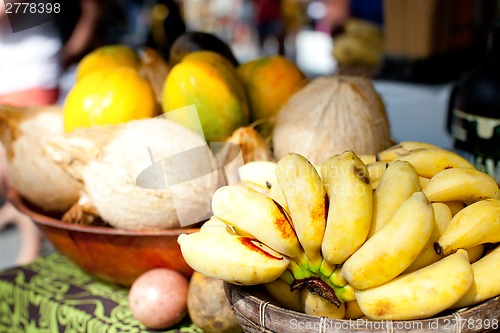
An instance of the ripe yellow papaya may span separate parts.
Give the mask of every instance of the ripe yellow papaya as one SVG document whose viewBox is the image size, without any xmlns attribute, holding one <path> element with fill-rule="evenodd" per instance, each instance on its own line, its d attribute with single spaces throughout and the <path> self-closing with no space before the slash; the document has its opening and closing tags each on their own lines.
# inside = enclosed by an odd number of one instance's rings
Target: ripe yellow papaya
<svg viewBox="0 0 500 333">
<path fill-rule="evenodd" d="M 306 77 L 296 64 L 282 56 L 276 55 L 274 56 L 267 56 L 255 59 L 240 65 L 237 70 L 243 82 L 248 95 L 250 107 L 251 121 L 273 118 L 288 99 L 292 95 L 305 85 L 308 81 Z"/>
<path fill-rule="evenodd" d="M 154 93 L 149 81 L 140 76 L 136 69 L 127 66 L 98 69 L 94 70 L 75 83 L 65 99 L 63 110 L 64 128 L 67 133 L 76 128 L 99 125 L 118 124 L 132 120 L 153 117 L 157 112 L 157 104 Z"/>
<path fill-rule="evenodd" d="M 195 51 L 184 57 L 181 62 L 172 67 L 163 87 L 162 98 L 163 112 L 167 113 L 173 110 L 195 104 L 206 141 L 210 142 L 219 141 L 225 141 L 235 129 L 248 124 L 249 120 L 249 107 L 245 89 L 233 65 L 224 57 L 212 51 Z M 180 113 L 171 113 L 168 118 L 188 128 L 196 130 L 196 120 Z"/>
<path fill-rule="evenodd" d="M 141 62 L 141 60 L 136 50 L 124 45 L 116 44 L 111 45 L 105 45 L 97 48 L 86 55 L 78 64 L 76 74 L 76 80 L 79 81 L 88 74 L 97 70 L 124 66 L 139 69 Z"/>
</svg>

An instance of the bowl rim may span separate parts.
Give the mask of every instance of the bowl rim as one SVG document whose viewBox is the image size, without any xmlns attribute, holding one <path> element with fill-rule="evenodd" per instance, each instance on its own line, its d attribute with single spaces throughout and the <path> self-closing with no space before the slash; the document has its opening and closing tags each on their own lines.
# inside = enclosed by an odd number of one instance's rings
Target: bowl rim
<svg viewBox="0 0 500 333">
<path fill-rule="evenodd" d="M 177 228 L 173 229 L 143 230 L 133 230 L 110 227 L 72 224 L 65 223 L 53 216 L 43 214 L 43 213 L 31 207 L 32 205 L 24 199 L 22 197 L 15 189 L 10 189 L 8 193 L 8 201 L 18 210 L 29 217 L 38 225 L 60 229 L 85 233 L 109 235 L 138 236 L 178 236 L 182 234 L 192 233 L 200 230 L 198 228 Z"/>
</svg>

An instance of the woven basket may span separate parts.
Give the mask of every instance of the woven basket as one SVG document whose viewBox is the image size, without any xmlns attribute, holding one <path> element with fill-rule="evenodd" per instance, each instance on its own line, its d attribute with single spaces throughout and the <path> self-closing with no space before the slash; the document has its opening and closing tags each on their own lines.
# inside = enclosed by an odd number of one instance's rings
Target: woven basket
<svg viewBox="0 0 500 333">
<path fill-rule="evenodd" d="M 427 319 L 408 321 L 373 321 L 365 319 L 349 320 L 338 320 L 308 315 L 285 309 L 274 305 L 271 300 L 266 298 L 262 292 L 254 288 L 237 286 L 225 282 L 226 294 L 238 320 L 244 331 L 248 333 L 264 332 L 275 333 L 290 333 L 294 332 L 307 333 L 371 332 L 481 332 L 489 332 L 498 331 L 500 327 L 500 296 L 491 299 L 476 306 L 450 313 L 443 313 L 442 315 Z"/>
</svg>

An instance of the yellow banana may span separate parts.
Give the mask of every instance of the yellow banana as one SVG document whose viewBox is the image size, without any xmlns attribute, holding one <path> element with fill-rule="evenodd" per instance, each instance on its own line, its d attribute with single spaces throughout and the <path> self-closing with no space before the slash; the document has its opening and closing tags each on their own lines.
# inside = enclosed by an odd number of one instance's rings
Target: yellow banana
<svg viewBox="0 0 500 333">
<path fill-rule="evenodd" d="M 434 229 L 427 243 L 423 249 L 412 263 L 403 273 L 407 273 L 412 272 L 429 265 L 441 259 L 441 257 L 434 251 L 434 244 L 440 237 L 450 222 L 452 217 L 451 211 L 447 205 L 443 203 L 432 203 L 433 209 L 434 209 L 435 223 Z M 481 257 L 484 250 L 484 245 L 480 244 L 469 248 L 464 249 L 468 252 L 469 260 L 472 263 L 476 261 Z"/>
<path fill-rule="evenodd" d="M 284 308 L 299 312 L 303 312 L 301 301 L 301 290 L 297 290 L 291 291 L 289 285 L 280 279 L 276 279 L 263 285 L 266 291 Z"/>
<path fill-rule="evenodd" d="M 474 203 L 460 210 L 451 220 L 443 234 L 434 245 L 435 251 L 440 255 L 446 256 L 460 248 L 470 248 L 479 244 L 500 242 L 500 200 L 492 199 L 486 199 Z"/>
<path fill-rule="evenodd" d="M 372 217 L 372 202 L 373 198 L 367 169 L 363 162 L 351 151 L 346 151 L 341 155 L 340 159 L 333 160 L 328 166 L 329 170 L 325 182 L 330 194 L 326 227 L 322 244 L 321 249 L 324 259 L 331 264 L 341 264 L 363 244 L 366 239 L 369 230 Z"/>
<path fill-rule="evenodd" d="M 363 161 L 363 163 L 366 165 L 370 163 L 376 162 L 377 160 L 377 155 L 375 154 L 361 154 L 357 156 Z"/>
<path fill-rule="evenodd" d="M 268 193 L 271 187 L 277 183 L 275 175 L 276 163 L 271 161 L 252 161 L 243 165 L 238 168 L 238 177 L 241 183 L 245 186 L 263 193 Z"/>
<path fill-rule="evenodd" d="M 433 208 L 435 217 L 435 225 L 436 233 L 438 236 L 438 238 L 442 235 L 448 226 L 452 218 L 453 217 L 452 212 L 448 205 L 444 203 L 438 202 L 436 202 L 431 204 Z"/>
<path fill-rule="evenodd" d="M 396 145 L 399 146 L 400 146 L 408 151 L 411 151 L 416 149 L 427 148 L 439 148 L 441 147 L 427 142 L 417 141 L 403 141 Z"/>
<path fill-rule="evenodd" d="M 387 161 L 389 162 L 409 153 L 412 150 L 426 148 L 440 148 L 437 146 L 429 143 L 416 141 L 403 141 L 386 149 L 382 151 L 377 154 L 377 161 Z"/>
<path fill-rule="evenodd" d="M 323 259 L 321 255 L 321 246 L 325 230 L 328 205 L 328 199 L 323 184 L 322 180 L 315 167 L 304 157 L 298 154 L 292 153 L 279 160 L 276 167 L 276 178 L 281 188 L 287 204 L 292 223 L 300 243 L 309 261 L 309 269 L 314 272 L 318 272 Z"/>
<path fill-rule="evenodd" d="M 431 178 L 438 173 L 446 169 L 460 167 L 474 169 L 473 165 L 468 162 L 465 158 L 451 151 L 439 148 L 422 148 L 409 151 L 408 153 L 397 158 L 397 160 L 402 160 L 410 162 L 415 168 L 420 177 Z"/>
<path fill-rule="evenodd" d="M 473 282 L 473 272 L 465 250 L 460 250 L 455 253 L 417 271 L 399 276 L 388 282 L 376 287 L 364 290 L 357 290 L 355 294 L 357 302 L 365 315 L 372 320 L 410 320 L 430 317 L 448 308 L 458 301 L 467 291 Z"/>
<path fill-rule="evenodd" d="M 199 232 L 204 232 L 223 233 L 227 233 L 231 235 L 235 235 L 236 237 L 237 233 L 232 229 L 232 227 L 226 224 L 215 216 L 213 216 L 203 224 L 200 228 Z M 249 236 L 247 235 L 239 235 L 242 236 Z"/>
<path fill-rule="evenodd" d="M 267 195 L 275 201 L 289 214 L 289 209 L 287 205 L 286 200 L 284 196 L 281 187 L 280 188 L 279 184 L 276 184 L 271 187 L 271 188 L 268 194 Z"/>
<path fill-rule="evenodd" d="M 379 161 L 375 161 L 377 162 L 372 162 L 368 164 L 366 164 L 366 167 L 368 171 L 370 179 L 370 182 L 374 182 L 380 180 L 381 177 L 388 167 L 389 163 L 387 162 Z"/>
<path fill-rule="evenodd" d="M 234 227 L 237 233 L 243 232 L 252 236 L 276 251 L 293 259 L 302 266 L 303 264 L 307 265 L 307 260 L 300 245 L 292 225 L 286 213 L 280 205 L 266 195 L 240 186 L 225 186 L 218 189 L 214 194 L 212 200 L 212 210 L 215 216 L 225 223 Z"/>
<path fill-rule="evenodd" d="M 429 239 L 426 244 L 422 250 L 411 264 L 403 273 L 408 273 L 412 272 L 429 265 L 441 259 L 441 257 L 434 250 L 434 244 L 440 237 L 449 223 L 452 217 L 451 211 L 447 205 L 443 203 L 432 203 L 434 214 L 434 220 L 435 224 L 433 230 Z"/>
<path fill-rule="evenodd" d="M 500 295 L 500 247 L 497 247 L 491 252 L 476 262 L 471 265 L 474 277 L 473 282 L 469 290 L 451 307 L 455 309 L 474 305 L 493 297 Z"/>
<path fill-rule="evenodd" d="M 364 315 L 359 306 L 359 305 L 356 300 L 352 300 L 354 301 L 344 302 L 345 308 L 345 312 L 344 319 L 357 319 L 363 317 Z"/>
<path fill-rule="evenodd" d="M 485 248 L 486 248 L 484 244 L 480 244 L 469 248 L 465 249 L 468 253 L 470 263 L 473 263 L 477 261 L 481 258 L 482 258 Z"/>
<path fill-rule="evenodd" d="M 402 203 L 408 199 L 412 194 L 420 190 L 420 186 L 419 177 L 415 169 L 410 163 L 403 161 L 395 161 L 390 163 L 385 172 L 380 179 L 380 182 L 373 194 L 373 217 L 368 237 L 370 237 L 382 228 L 392 216 Z"/>
<path fill-rule="evenodd" d="M 427 185 L 430 181 L 430 179 L 428 178 L 419 176 L 419 181 L 421 190 L 423 190 Z"/>
<path fill-rule="evenodd" d="M 324 184 L 327 195 L 330 197 L 330 193 L 329 189 L 328 182 L 327 180 L 338 173 L 338 168 L 336 168 L 336 164 L 339 159 L 340 161 L 341 154 L 335 154 L 330 157 L 324 161 L 322 165 L 318 166 L 318 168 L 317 169 L 321 177 Z"/>
<path fill-rule="evenodd" d="M 287 268 L 289 260 L 282 255 L 269 248 L 255 239 L 247 237 L 235 236 L 225 233 L 203 232 L 197 232 L 190 234 L 183 234 L 178 237 L 178 241 L 182 255 L 188 265 L 195 270 L 213 278 L 220 279 L 234 284 L 251 285 L 266 283 L 273 281 L 280 277 Z"/>
<path fill-rule="evenodd" d="M 460 201 L 445 201 L 447 202 L 443 202 L 450 208 L 452 215 L 452 216 L 456 215 L 458 212 L 466 206 L 465 203 L 464 203 Z"/>
<path fill-rule="evenodd" d="M 306 288 L 304 288 L 301 293 L 301 300 L 302 304 L 303 312 L 309 315 L 322 316 L 334 319 L 342 319 L 345 314 L 345 306 L 343 302 L 338 306 L 334 305 L 323 297 L 316 294 L 312 293 Z"/>
<path fill-rule="evenodd" d="M 370 181 L 370 184 L 372 188 L 372 190 L 376 190 L 379 184 L 380 184 L 380 180 L 376 180 L 374 181 Z"/>
<path fill-rule="evenodd" d="M 491 198 L 500 199 L 500 193 L 499 186 L 494 178 L 484 172 L 474 169 L 458 167 L 444 170 L 432 177 L 423 191 L 427 196 L 431 202 L 439 201 L 443 202 L 448 201 L 453 201 L 474 202 L 479 200 Z"/>
<path fill-rule="evenodd" d="M 391 218 L 381 230 L 376 233 L 363 244 L 343 265 L 340 272 L 344 279 L 356 289 L 366 289 L 382 284 L 392 279 L 405 270 L 422 250 L 430 236 L 434 227 L 434 213 L 431 205 L 422 192 L 414 192 L 395 212 Z"/>
</svg>

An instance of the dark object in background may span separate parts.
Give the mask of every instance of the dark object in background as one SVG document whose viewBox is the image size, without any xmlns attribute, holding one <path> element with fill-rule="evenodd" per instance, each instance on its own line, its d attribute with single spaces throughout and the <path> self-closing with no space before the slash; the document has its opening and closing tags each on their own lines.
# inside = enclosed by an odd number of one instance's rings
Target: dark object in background
<svg viewBox="0 0 500 333">
<path fill-rule="evenodd" d="M 496 0 L 384 0 L 384 39 L 385 59 L 379 78 L 384 79 L 429 84 L 449 82 L 456 80 L 461 73 L 476 66 L 484 53 L 484 42 L 490 23 L 496 12 Z"/>
<path fill-rule="evenodd" d="M 172 0 L 157 0 L 152 9 L 151 26 L 144 46 L 150 47 L 156 50 L 169 62 L 170 50 L 175 40 L 180 36 L 186 32 L 186 26 L 179 7 L 176 1 Z"/>
<path fill-rule="evenodd" d="M 63 67 L 67 67 L 72 64 L 76 64 L 86 55 L 98 47 L 109 44 L 121 43 L 120 37 L 124 33 L 126 24 L 125 12 L 118 0 L 83 0 L 59 2 L 55 0 L 50 0 L 54 4 L 59 4 L 60 8 L 58 13 L 54 13 L 54 19 L 63 47 L 61 51 L 61 59 L 63 63 Z"/>
<path fill-rule="evenodd" d="M 384 17 L 383 16 L 383 0 L 351 0 L 350 7 L 351 17 L 367 20 L 376 24 L 379 26 L 383 26 Z"/>
<path fill-rule="evenodd" d="M 255 16 L 255 22 L 259 46 L 261 50 L 264 50 L 264 44 L 268 38 L 274 38 L 278 44 L 277 51 L 278 54 L 284 56 L 285 54 L 285 33 L 282 13 L 283 1 L 281 0 L 253 0 Z"/>
<path fill-rule="evenodd" d="M 447 129 L 454 139 L 454 149 L 465 157 L 477 168 L 493 176 L 500 183 L 500 57 L 500 16 L 493 25 L 488 44 L 488 56 L 483 63 L 474 69 L 464 73 L 461 79 L 457 81 L 450 97 L 450 106 L 448 112 Z"/>
<path fill-rule="evenodd" d="M 223 41 L 213 34 L 199 31 L 193 31 L 191 32 L 187 32 L 178 37 L 174 42 L 170 50 L 169 62 L 170 66 L 173 66 L 181 61 L 184 56 L 193 51 L 202 50 L 214 51 L 222 55 L 226 58 L 235 66 L 239 64 L 228 44 Z"/>
</svg>

